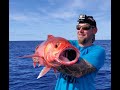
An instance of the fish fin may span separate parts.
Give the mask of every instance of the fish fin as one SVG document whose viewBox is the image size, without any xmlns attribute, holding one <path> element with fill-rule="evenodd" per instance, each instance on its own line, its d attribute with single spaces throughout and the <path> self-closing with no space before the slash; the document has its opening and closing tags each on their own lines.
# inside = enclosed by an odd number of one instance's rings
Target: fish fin
<svg viewBox="0 0 120 90">
<path fill-rule="evenodd" d="M 30 55 L 20 56 L 17 58 L 29 58 L 36 57 L 40 57 L 38 55 L 34 54 Z"/>
<path fill-rule="evenodd" d="M 45 75 L 51 68 L 49 67 L 44 67 L 40 73 L 39 74 L 37 78 L 38 79 Z"/>
<path fill-rule="evenodd" d="M 44 65 L 44 58 L 40 57 L 39 56 L 39 60 L 38 63 L 39 61 L 38 67 L 42 65 Z"/>
<path fill-rule="evenodd" d="M 38 49 L 40 45 L 37 45 L 35 49 L 36 51 Z"/>
<path fill-rule="evenodd" d="M 53 67 L 54 73 L 57 79 L 57 70 L 54 68 Z"/>
<path fill-rule="evenodd" d="M 39 63 L 38 66 L 39 67 L 42 65 Z"/>
<path fill-rule="evenodd" d="M 34 69 L 36 67 L 36 63 L 40 64 L 38 65 L 39 67 L 42 63 L 41 64 L 42 61 L 40 57 L 32 57 Z"/>
<path fill-rule="evenodd" d="M 35 69 L 36 65 L 36 62 L 33 62 L 33 66 Z"/>
<path fill-rule="evenodd" d="M 55 36 L 51 35 L 48 35 L 47 39 L 53 38 Z"/>
</svg>

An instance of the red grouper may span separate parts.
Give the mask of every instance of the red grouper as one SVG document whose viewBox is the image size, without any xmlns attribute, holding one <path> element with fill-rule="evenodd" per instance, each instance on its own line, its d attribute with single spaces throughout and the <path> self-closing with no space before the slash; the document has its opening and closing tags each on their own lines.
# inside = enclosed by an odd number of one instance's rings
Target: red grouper
<svg viewBox="0 0 120 90">
<path fill-rule="evenodd" d="M 31 55 L 27 55 L 20 57 L 23 58 L 32 58 L 33 60 L 33 65 L 35 68 L 37 62 L 39 66 L 45 66 L 41 71 L 38 76 L 37 79 L 43 76 L 44 76 L 52 67 L 56 75 L 56 67 L 60 67 L 61 65 L 70 66 L 76 63 L 77 62 L 80 55 L 80 53 L 78 49 L 72 45 L 69 41 L 64 38 L 60 37 L 55 37 L 52 35 L 48 35 L 48 36 L 47 40 L 43 42 L 39 45 L 36 47 L 35 52 L 35 53 Z"/>
</svg>

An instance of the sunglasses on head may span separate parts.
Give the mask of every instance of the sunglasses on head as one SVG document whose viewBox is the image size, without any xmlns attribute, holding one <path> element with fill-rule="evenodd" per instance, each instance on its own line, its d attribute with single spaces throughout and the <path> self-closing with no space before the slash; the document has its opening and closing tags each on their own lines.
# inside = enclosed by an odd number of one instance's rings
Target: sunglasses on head
<svg viewBox="0 0 120 90">
<path fill-rule="evenodd" d="M 84 30 L 89 30 L 94 27 L 90 25 L 84 25 L 82 26 L 78 25 L 77 24 L 76 29 L 79 30 L 82 28 Z"/>
</svg>

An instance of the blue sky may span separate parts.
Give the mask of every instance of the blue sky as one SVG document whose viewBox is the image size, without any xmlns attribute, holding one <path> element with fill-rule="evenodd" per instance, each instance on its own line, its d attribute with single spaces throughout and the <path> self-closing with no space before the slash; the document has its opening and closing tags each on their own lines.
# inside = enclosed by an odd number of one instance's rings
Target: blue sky
<svg viewBox="0 0 120 90">
<path fill-rule="evenodd" d="M 70 40 L 77 40 L 76 29 L 77 20 L 80 14 L 92 15 L 96 21 L 97 23 L 98 31 L 96 35 L 96 39 L 99 40 L 111 40 L 111 0 L 10 0 L 9 3 L 9 41 L 23 41 L 30 40 L 28 41 L 37 40 L 46 40 L 48 34 L 51 34 L 55 36 L 60 36 Z"/>
</svg>

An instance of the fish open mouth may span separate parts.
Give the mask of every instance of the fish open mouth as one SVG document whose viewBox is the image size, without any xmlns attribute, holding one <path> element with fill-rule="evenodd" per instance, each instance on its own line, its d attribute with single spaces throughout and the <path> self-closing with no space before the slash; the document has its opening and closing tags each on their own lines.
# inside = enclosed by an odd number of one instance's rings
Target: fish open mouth
<svg viewBox="0 0 120 90">
<path fill-rule="evenodd" d="M 65 49 L 59 56 L 59 60 L 66 61 L 64 62 L 71 61 L 75 60 L 75 59 L 77 56 L 77 54 L 75 50 L 71 48 L 67 48 L 69 49 Z"/>
</svg>

